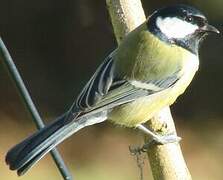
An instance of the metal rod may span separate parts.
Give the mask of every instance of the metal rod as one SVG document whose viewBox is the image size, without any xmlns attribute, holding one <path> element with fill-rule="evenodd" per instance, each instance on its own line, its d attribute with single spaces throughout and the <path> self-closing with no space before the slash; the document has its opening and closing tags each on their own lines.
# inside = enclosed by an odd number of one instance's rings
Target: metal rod
<svg viewBox="0 0 223 180">
<path fill-rule="evenodd" d="M 0 40 L 0 54 L 2 58 L 2 59 L 6 66 L 20 94 L 24 102 L 26 107 L 30 113 L 34 122 L 38 129 L 40 129 L 44 127 L 44 124 L 35 106 L 27 89 L 12 59 L 1 37 Z M 50 151 L 51 155 L 53 158 L 63 178 L 67 180 L 71 180 L 72 178 L 72 176 L 65 164 L 57 149 L 55 147 L 54 149 Z"/>
</svg>

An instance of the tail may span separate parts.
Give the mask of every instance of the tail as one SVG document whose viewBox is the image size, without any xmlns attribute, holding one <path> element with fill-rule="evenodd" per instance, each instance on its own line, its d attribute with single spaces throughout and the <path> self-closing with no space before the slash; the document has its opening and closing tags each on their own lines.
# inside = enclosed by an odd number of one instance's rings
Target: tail
<svg viewBox="0 0 223 180">
<path fill-rule="evenodd" d="M 17 170 L 17 175 L 22 175 L 43 157 L 47 153 L 57 145 L 64 140 L 76 132 L 84 127 L 98 123 L 102 122 L 102 121 L 106 120 L 107 112 L 101 112 L 90 116 L 91 117 L 85 116 L 81 117 L 77 119 L 67 122 L 67 116 L 66 114 L 56 119 L 54 122 L 33 134 L 33 135 L 29 137 L 9 150 L 6 156 L 6 162 L 9 166 L 11 170 Z"/>
</svg>

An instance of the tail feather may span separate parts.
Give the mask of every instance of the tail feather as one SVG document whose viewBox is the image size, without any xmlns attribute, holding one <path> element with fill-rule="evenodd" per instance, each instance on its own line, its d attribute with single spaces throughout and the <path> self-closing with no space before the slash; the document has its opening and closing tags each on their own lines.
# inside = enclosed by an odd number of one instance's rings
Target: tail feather
<svg viewBox="0 0 223 180">
<path fill-rule="evenodd" d="M 67 122 L 66 116 L 61 116 L 55 121 L 49 125 L 45 127 L 31 136 L 15 146 L 7 153 L 6 158 L 6 162 L 10 167 L 11 170 L 17 170 L 18 175 L 22 175 L 44 156 L 47 153 L 57 145 L 65 139 L 84 127 L 98 123 L 102 122 L 102 121 L 106 120 L 107 116 L 107 112 L 100 112 L 89 117 L 87 116 L 83 117 Z"/>
<path fill-rule="evenodd" d="M 24 174 L 33 166 L 49 151 L 46 150 L 50 147 L 47 148 L 42 150 L 40 153 L 36 154 L 37 155 L 32 158 L 34 159 L 31 159 L 25 164 L 19 168 L 17 170 L 17 174 L 20 176 Z"/>
<path fill-rule="evenodd" d="M 19 169 L 27 158 L 31 158 L 33 153 L 32 152 L 38 152 L 34 150 L 39 146 L 43 145 L 43 143 L 46 139 L 50 138 L 50 135 L 55 133 L 59 128 L 63 126 L 63 124 L 65 116 L 61 116 L 54 122 L 48 126 L 38 131 L 31 136 L 26 139 L 20 143 L 15 146 L 10 150 L 9 151 L 6 156 L 6 163 L 10 165 L 10 169 L 13 170 Z"/>
</svg>

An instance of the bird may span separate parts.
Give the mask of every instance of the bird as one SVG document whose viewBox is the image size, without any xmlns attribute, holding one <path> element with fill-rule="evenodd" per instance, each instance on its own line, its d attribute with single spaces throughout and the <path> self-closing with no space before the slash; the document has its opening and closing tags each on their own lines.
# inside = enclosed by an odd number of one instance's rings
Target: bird
<svg viewBox="0 0 223 180">
<path fill-rule="evenodd" d="M 158 112 L 164 107 L 172 105 L 180 94 L 182 94 L 191 82 L 199 67 L 199 48 L 201 43 L 208 34 L 213 33 L 220 33 L 218 29 L 208 23 L 206 16 L 198 9 L 189 5 L 177 4 L 161 8 L 155 11 L 140 25 L 126 36 L 117 48 L 109 54 L 97 69 L 67 112 L 57 118 L 51 123 L 38 131 L 9 150 L 6 155 L 6 162 L 11 170 L 16 170 L 18 175 L 23 175 L 46 154 L 57 145 L 76 132 L 85 127 L 106 121 L 110 121 L 120 126 L 138 129 L 151 136 L 154 141 L 160 144 L 164 144 L 178 141 L 179 137 L 171 135 L 161 135 L 146 128 L 143 124 L 148 121 Z"/>
</svg>

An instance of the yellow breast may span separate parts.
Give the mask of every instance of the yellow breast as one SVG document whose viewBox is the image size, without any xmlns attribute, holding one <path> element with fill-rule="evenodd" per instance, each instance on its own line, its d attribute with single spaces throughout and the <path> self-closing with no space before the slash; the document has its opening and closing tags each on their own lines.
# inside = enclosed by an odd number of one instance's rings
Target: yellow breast
<svg viewBox="0 0 223 180">
<path fill-rule="evenodd" d="M 195 73 L 198 69 L 199 63 L 198 57 L 190 53 L 188 53 L 186 58 L 184 58 L 184 63 L 182 71 L 183 75 L 179 81 L 172 87 L 162 91 L 146 97 L 140 98 L 130 103 L 119 106 L 115 108 L 110 112 L 108 116 L 109 120 L 110 120 L 116 124 L 117 124 L 129 127 L 134 127 L 138 125 L 139 124 L 144 123 L 153 117 L 155 113 L 156 113 L 162 108 L 170 105 L 175 101 L 178 96 L 182 94 L 190 83 L 193 78 Z"/>
</svg>

